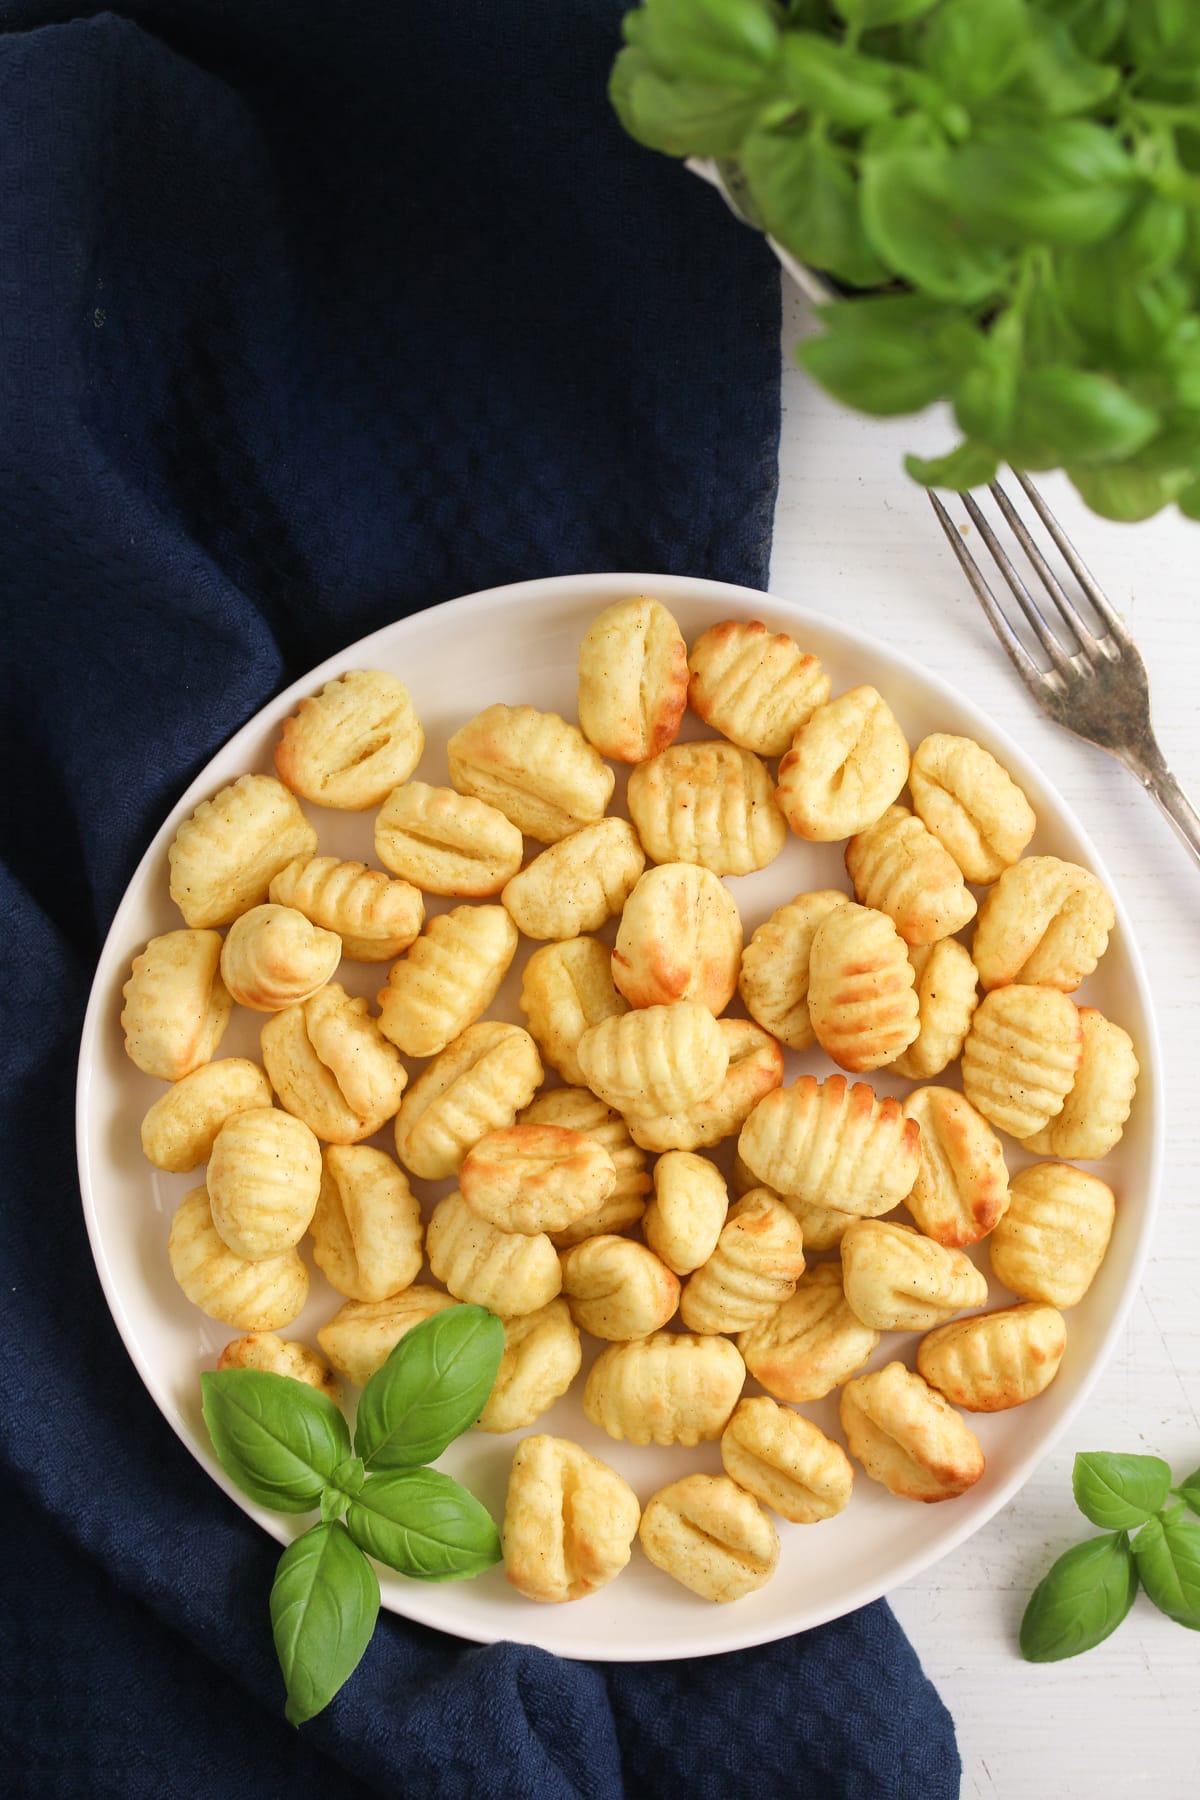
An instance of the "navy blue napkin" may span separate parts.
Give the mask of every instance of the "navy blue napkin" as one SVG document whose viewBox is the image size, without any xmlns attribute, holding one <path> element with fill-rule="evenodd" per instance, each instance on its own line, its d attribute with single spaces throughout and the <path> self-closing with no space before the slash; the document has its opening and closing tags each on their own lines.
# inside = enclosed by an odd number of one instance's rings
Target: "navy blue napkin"
<svg viewBox="0 0 1200 1800">
<path fill-rule="evenodd" d="M 50 4 L 0 4 L 0 589 L 3 599 L 3 856 L 0 874 L 3 1351 L 1 1365 L 0 1789 L 24 1795 L 154 1797 L 437 1795 L 615 1800 L 620 1794 L 951 1800 L 959 1785 L 951 1722 L 885 1605 L 763 1649 L 654 1667 L 571 1664 L 520 1646 L 472 1647 L 386 1615 L 351 1685 L 302 1733 L 286 1727 L 265 1609 L 277 1548 L 198 1471 L 145 1394 L 108 1315 L 82 1227 L 73 1149 L 73 1065 L 91 971 L 113 909 L 151 832 L 199 765 L 280 686 L 366 631 L 460 591 L 553 572 L 630 567 L 764 582 L 776 481 L 779 304 L 775 266 L 700 184 L 622 138 L 603 98 L 621 0 L 146 0 L 112 13 Z"/>
</svg>

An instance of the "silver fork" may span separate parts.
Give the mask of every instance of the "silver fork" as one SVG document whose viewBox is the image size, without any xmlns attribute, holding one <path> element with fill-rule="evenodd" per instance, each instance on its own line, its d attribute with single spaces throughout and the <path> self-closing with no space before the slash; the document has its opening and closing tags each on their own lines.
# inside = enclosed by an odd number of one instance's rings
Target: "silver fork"
<svg viewBox="0 0 1200 1800">
<path fill-rule="evenodd" d="M 959 563 L 1008 656 L 1038 705 L 1060 726 L 1120 758 L 1154 799 L 1200 865 L 1200 817 L 1166 764 L 1152 729 L 1147 672 L 1131 635 L 1084 564 L 1034 485 L 1018 471 L 1017 479 L 1096 617 L 1090 625 L 1050 566 L 1009 496 L 998 483 L 989 484 L 991 493 L 1062 621 L 1053 624 L 1044 603 L 1027 587 L 971 493 L 960 498 L 1046 657 L 1045 669 L 1032 656 L 1002 608 L 942 502 L 931 490 L 929 498 Z M 1074 642 L 1064 642 L 1063 625 Z"/>
</svg>

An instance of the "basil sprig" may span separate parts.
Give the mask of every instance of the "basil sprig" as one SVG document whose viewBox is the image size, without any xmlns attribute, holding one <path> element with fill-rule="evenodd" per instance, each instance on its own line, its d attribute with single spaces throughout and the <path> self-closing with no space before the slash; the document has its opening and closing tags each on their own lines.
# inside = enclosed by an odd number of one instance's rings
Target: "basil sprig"
<svg viewBox="0 0 1200 1800">
<path fill-rule="evenodd" d="M 1020 1647 L 1025 1659 L 1038 1663 L 1066 1659 L 1092 1648 L 1109 1636 L 1129 1613 L 1140 1586 L 1162 1613 L 1188 1628 L 1200 1630 L 1200 1518 L 1188 1518 L 1187 1510 L 1200 1514 L 1200 1470 L 1172 1489 L 1170 1468 L 1160 1457 L 1088 1452 L 1075 1457 L 1073 1488 L 1078 1507 L 1091 1522 L 1108 1528 L 1105 1535 L 1080 1543 L 1059 1557 L 1031 1595 L 1020 1627 Z"/>
<path fill-rule="evenodd" d="M 439 1312 L 408 1331 L 362 1390 L 353 1441 L 340 1409 L 309 1385 L 265 1371 L 231 1370 L 201 1375 L 203 1413 L 219 1462 L 238 1487 L 260 1505 L 283 1512 L 320 1511 L 320 1520 L 289 1544 L 278 1565 L 269 1603 L 275 1646 L 287 1691 L 286 1718 L 296 1726 L 323 1710 L 356 1668 L 372 1636 L 380 1607 L 379 1584 L 369 1556 L 413 1579 L 439 1581 L 472 1577 L 499 1561 L 502 1551 L 496 1523 L 476 1498 L 448 1475 L 426 1466 L 478 1418 L 493 1386 L 505 1345 L 501 1321 L 481 1306 L 461 1305 Z"/>
<path fill-rule="evenodd" d="M 944 456 L 905 461 L 910 474 L 923 484 L 965 487 L 984 481 L 1003 461 L 1031 471 L 1063 467 L 1091 508 L 1116 519 L 1143 518 L 1175 500 L 1186 515 L 1200 518 L 1200 8 L 1186 0 L 787 0 L 646 0 L 624 18 L 625 45 L 613 65 L 609 97 L 624 127 L 638 141 L 665 154 L 716 159 L 733 180 L 743 210 L 797 258 L 830 277 L 845 296 L 820 310 L 826 333 L 802 345 L 799 360 L 840 401 L 881 416 L 949 401 L 962 440 Z M 929 315 L 917 325 L 903 304 L 916 299 Z"/>
</svg>

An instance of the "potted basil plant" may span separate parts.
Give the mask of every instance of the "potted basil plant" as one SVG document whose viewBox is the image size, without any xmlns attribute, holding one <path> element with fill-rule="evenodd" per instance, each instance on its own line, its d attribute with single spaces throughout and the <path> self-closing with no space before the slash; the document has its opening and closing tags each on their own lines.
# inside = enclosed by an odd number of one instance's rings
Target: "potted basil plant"
<svg viewBox="0 0 1200 1800">
<path fill-rule="evenodd" d="M 941 458 L 905 460 L 920 483 L 962 489 L 989 481 L 1002 461 L 1029 472 L 1063 467 L 1089 507 L 1111 519 L 1142 520 L 1170 503 L 1200 519 L 1200 4 L 1195 0 L 647 0 L 627 16 L 609 91 L 622 125 L 642 144 L 702 166 L 788 258 L 823 277 L 832 297 L 820 310 L 824 333 L 799 348 L 800 362 L 837 399 L 865 413 L 899 416 L 947 400 L 961 437 Z"/>
</svg>

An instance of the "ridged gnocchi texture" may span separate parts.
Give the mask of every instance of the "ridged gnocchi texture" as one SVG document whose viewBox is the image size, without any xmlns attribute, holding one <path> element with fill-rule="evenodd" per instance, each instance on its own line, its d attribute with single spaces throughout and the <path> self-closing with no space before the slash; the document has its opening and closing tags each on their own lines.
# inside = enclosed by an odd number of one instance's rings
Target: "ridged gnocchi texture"
<svg viewBox="0 0 1200 1800">
<path fill-rule="evenodd" d="M 278 1012 L 290 1005 L 302 1003 L 327 982 L 336 971 L 342 955 L 341 939 L 334 933 L 313 925 L 299 910 L 269 902 L 246 911 L 231 925 L 221 952 L 221 977 L 235 1002 L 257 1012 Z"/>
<path fill-rule="evenodd" d="M 964 1094 L 992 1125 L 1018 1139 L 1030 1138 L 1059 1114 L 1076 1078 L 1083 1054 L 1083 1033 L 1078 1010 L 1067 996 L 1049 987 L 1013 985 L 987 993 L 974 1014 L 962 1053 L 962 1081 Z"/>
<path fill-rule="evenodd" d="M 377 994 L 380 1032 L 406 1055 L 421 1057 L 436 1056 L 482 1014 L 492 1002 L 511 963 L 518 944 L 518 930 L 502 905 L 463 905 L 433 917 L 406 955 L 390 968 L 387 985 Z"/>
<path fill-rule="evenodd" d="M 969 1411 L 994 1412 L 1022 1405 L 1044 1391 L 1058 1373 L 1067 1342 L 1065 1321 L 1055 1307 L 1030 1303 L 950 1322 L 925 1335 L 917 1350 L 917 1368 L 920 1375 L 954 1405 Z"/>
<path fill-rule="evenodd" d="M 583 1396 L 583 1410 L 590 1421 L 616 1439 L 643 1446 L 648 1444 L 693 1446 L 720 1437 L 739 1397 L 745 1380 L 745 1365 L 736 1347 L 727 1337 L 660 1332 L 631 1342 L 614 1344 L 599 1354 L 589 1373 Z"/>
<path fill-rule="evenodd" d="M 168 851 L 171 895 L 189 927 L 200 929 L 229 924 L 245 911 L 266 901 L 272 879 L 295 858 L 312 856 L 317 848 L 317 833 L 288 789 L 271 775 L 246 774 L 199 805 L 189 819 L 181 824 Z"/>
<path fill-rule="evenodd" d="M 586 1085 L 576 1049 L 584 1033 L 605 1019 L 629 1011 L 629 1002 L 618 992 L 611 974 L 611 952 L 601 940 L 586 935 L 544 945 L 531 955 L 523 970 L 519 1005 L 543 1059 L 574 1087 Z"/>
<path fill-rule="evenodd" d="M 439 1312 L 458 1304 L 450 1295 L 427 1285 L 415 1285 L 380 1301 L 348 1300 L 317 1334 L 318 1342 L 334 1368 L 348 1381 L 362 1387 L 381 1366 L 408 1330 Z"/>
<path fill-rule="evenodd" d="M 853 1073 L 865 1073 L 892 1062 L 914 1041 L 919 1027 L 918 1004 L 914 989 L 915 975 L 903 941 L 890 919 L 883 913 L 849 902 L 829 912 L 818 924 L 811 945 L 808 1008 L 816 1040 L 835 1063 Z"/>
<path fill-rule="evenodd" d="M 1120 1139 L 1132 1107 L 1140 1067 L 1129 1034 L 1092 1007 L 1078 1009 L 1083 1038 L 1082 1059 L 1061 1111 L 1047 1126 L 1024 1141 L 1027 1148 L 1039 1155 L 1090 1162 L 1105 1157 Z"/>
<path fill-rule="evenodd" d="M 403 1172 L 385 1152 L 366 1145 L 328 1146 L 323 1153 L 320 1193 L 311 1226 L 314 1258 L 335 1291 L 349 1298 L 364 1301 L 384 1300 L 411 1285 L 421 1268 L 423 1232 L 420 1203 L 413 1193 Z"/>
<path fill-rule="evenodd" d="M 962 1250 L 947 1248 L 905 1226 L 877 1220 L 861 1220 L 846 1232 L 841 1245 L 843 1289 L 847 1303 L 861 1322 L 875 1330 L 928 1330 L 960 1311 L 985 1304 L 988 1296 L 987 1279 Z"/>
<path fill-rule="evenodd" d="M 760 620 L 725 620 L 707 629 L 694 643 L 688 661 L 690 676 L 688 699 L 694 713 L 734 743 L 763 757 L 779 757 L 789 749 L 797 731 L 830 696 L 831 682 L 816 656 L 803 652 L 789 635 L 771 632 Z"/>
<path fill-rule="evenodd" d="M 500 1434 L 524 1428 L 545 1413 L 568 1390 L 582 1363 L 581 1341 L 567 1304 L 560 1296 L 532 1313 L 503 1320 L 505 1345 L 495 1382 L 476 1427 L 486 1432 Z"/>
<path fill-rule="evenodd" d="M 932 1503 L 954 1498 L 968 1490 L 984 1474 L 985 1460 L 980 1441 L 940 1393 L 898 1361 L 855 1379 L 843 1389 L 840 1405 L 841 1422 L 850 1453 L 861 1463 L 867 1474 L 897 1496 Z"/>
<path fill-rule="evenodd" d="M 306 1002 L 274 1015 L 262 1026 L 261 1045 L 264 1066 L 282 1106 L 301 1119 L 325 1142 L 347 1144 L 370 1137 L 396 1113 L 408 1078 L 395 1048 L 382 1034 L 363 997 L 351 998 L 337 982 L 329 982 Z"/>
<path fill-rule="evenodd" d="M 1062 1309 L 1077 1305 L 1087 1292 L 1106 1255 L 1115 1219 L 1116 1204 L 1113 1190 L 1097 1177 L 1061 1162 L 1042 1162 L 1021 1170 L 1010 1183 L 1010 1206 L 991 1238 L 989 1247 L 992 1270 L 999 1281 L 1019 1296 Z"/>
<path fill-rule="evenodd" d="M 439 1180 L 456 1174 L 465 1155 L 486 1133 L 513 1124 L 518 1112 L 529 1103 L 542 1079 L 542 1068 L 533 1039 L 521 1027 L 497 1021 L 480 1021 L 469 1027 L 426 1067 L 402 1101 L 395 1124 L 397 1154 L 406 1168 L 422 1179 Z"/>
<path fill-rule="evenodd" d="M 644 1215 L 643 1231 L 647 1244 L 676 1276 L 686 1276 L 706 1262 L 714 1252 L 729 1210 L 728 1190 L 720 1170 L 708 1159 L 687 1151 L 671 1151 L 658 1157 L 653 1170 L 654 1195 Z"/>
<path fill-rule="evenodd" d="M 563 1289 L 575 1324 L 596 1338 L 619 1342 L 644 1338 L 663 1327 L 674 1315 L 679 1305 L 680 1285 L 677 1278 L 649 1248 L 631 1239 L 615 1235 L 600 1235 L 586 1240 L 563 1253 L 561 1260 Z"/>
<path fill-rule="evenodd" d="M 779 1557 L 779 1540 L 772 1522 L 753 1497 L 729 1477 L 692 1474 L 662 1488 L 648 1501 L 638 1534 L 649 1561 L 702 1598 L 725 1604 L 761 1588 L 774 1572 Z"/>
<path fill-rule="evenodd" d="M 916 1178 L 920 1160 L 919 1127 L 905 1118 L 900 1101 L 890 1098 L 879 1099 L 865 1083 L 848 1084 L 842 1075 L 822 1081 L 805 1075 L 790 1086 L 768 1094 L 749 1116 L 738 1139 L 739 1154 L 758 1180 L 782 1196 L 867 1217 L 887 1213 L 907 1197 Z"/>
<path fill-rule="evenodd" d="M 321 1148 L 314 1134 L 302 1121 L 279 1109 L 264 1107 L 241 1111 L 227 1119 L 216 1136 L 208 1164 L 207 1185 L 213 1222 L 223 1242 L 240 1258 L 254 1262 L 277 1257 L 301 1241 L 312 1219 L 321 1187 Z"/>
<path fill-rule="evenodd" d="M 218 932 L 206 930 L 177 930 L 153 938 L 133 960 L 130 976 L 123 988 L 124 1006 L 120 1017 L 127 1055 L 143 1073 L 175 1082 L 210 1061 L 219 1046 L 234 1005 L 219 971 L 222 941 Z"/>
<path fill-rule="evenodd" d="M 484 710 L 451 737 L 447 746 L 451 783 L 456 790 L 495 806 L 526 836 L 551 844 L 604 816 L 616 778 L 583 734 L 556 714 L 541 712 L 531 706 L 495 704 Z"/>
<path fill-rule="evenodd" d="M 716 1090 L 704 1100 L 674 1112 L 646 1115 L 630 1115 L 629 1125 L 634 1141 L 647 1150 L 658 1152 L 709 1147 L 737 1134 L 751 1111 L 764 1096 L 781 1085 L 784 1067 L 782 1051 L 774 1039 L 751 1021 L 722 1018 L 717 1024 L 728 1055 L 726 1073 Z"/>
<path fill-rule="evenodd" d="M 784 847 L 786 824 L 776 804 L 769 775 L 761 761 L 751 753 L 725 741 L 703 740 L 674 746 L 639 766 L 630 775 L 627 797 L 629 811 L 647 855 L 656 863 L 682 862 L 702 865 L 718 876 L 750 873 L 771 863 Z"/>
<path fill-rule="evenodd" d="M 943 939 L 932 945 L 909 948 L 909 959 L 914 971 L 918 1010 L 918 1033 L 910 1046 L 889 1065 L 893 1072 L 918 1081 L 930 1080 L 959 1058 L 978 1002 L 978 974 L 965 947 L 955 939 Z"/>
<path fill-rule="evenodd" d="M 744 1331 L 774 1311 L 793 1294 L 805 1266 L 802 1229 L 784 1203 L 760 1187 L 743 1196 L 730 1209 L 712 1256 L 687 1279 L 680 1301 L 681 1320 L 688 1330 L 701 1333 Z"/>
<path fill-rule="evenodd" d="M 275 754 L 276 771 L 289 788 L 320 805 L 358 812 L 378 805 L 414 770 L 424 749 L 424 736 L 407 688 L 397 677 L 381 670 L 354 670 L 330 681 L 318 695 L 302 699 L 295 714 L 284 721 Z"/>
<path fill-rule="evenodd" d="M 1015 983 L 1055 988 L 1065 993 L 1073 992 L 1094 969 L 1104 952 L 1115 918 L 1112 902 L 1102 884 L 1088 870 L 1050 855 L 1023 859 L 1001 874 L 980 912 L 970 952 L 985 991 Z"/>
<path fill-rule="evenodd" d="M 916 815 L 901 805 L 891 805 L 876 823 L 849 839 L 844 859 L 858 902 L 888 915 L 907 945 L 926 945 L 954 934 L 975 917 L 977 906 L 955 861 Z"/>
<path fill-rule="evenodd" d="M 643 873 L 624 904 L 612 959 L 612 975 L 617 988 L 635 1008 L 685 1000 L 699 1001 L 717 1016 L 725 1010 L 736 990 L 743 935 L 738 907 L 728 889 L 710 870 L 695 864 L 667 862 Z"/>
<path fill-rule="evenodd" d="M 608 919 L 619 915 L 645 866 L 645 857 L 632 827 L 624 819 L 613 817 L 585 826 L 549 846 L 506 884 L 501 895 L 504 906 L 520 931 L 532 939 L 563 940 L 600 929 Z"/>
<path fill-rule="evenodd" d="M 743 950 L 738 987 L 750 1017 L 787 1047 L 800 1051 L 809 1048 L 816 1041 L 808 1006 L 811 948 L 816 929 L 828 914 L 847 902 L 847 895 L 834 889 L 801 894 L 780 908 L 756 930 Z"/>
<path fill-rule="evenodd" d="M 168 1257 L 174 1278 L 189 1301 L 210 1317 L 244 1332 L 270 1332 L 290 1324 L 301 1313 L 309 1292 L 308 1270 L 295 1248 L 269 1259 L 249 1261 L 226 1246 L 214 1225 L 207 1188 L 199 1186 L 184 1197 L 173 1218 L 168 1241 Z"/>
<path fill-rule="evenodd" d="M 741 1399 L 719 1443 L 725 1473 L 763 1505 L 794 1523 L 811 1524 L 836 1516 L 849 1503 L 853 1485 L 853 1468 L 843 1450 L 808 1419 L 764 1396 Z"/>
<path fill-rule="evenodd" d="M 424 903 L 420 891 L 408 881 L 396 879 L 356 861 L 327 856 L 296 857 L 272 879 L 269 890 L 270 901 L 296 910 L 316 926 L 339 935 L 343 955 L 353 961 L 376 962 L 393 960 L 418 937 L 424 918 Z"/>
<path fill-rule="evenodd" d="M 608 1153 L 616 1172 L 616 1185 L 599 1207 L 566 1228 L 549 1234 L 557 1248 L 564 1249 L 591 1236 L 622 1231 L 641 1220 L 652 1181 L 643 1151 L 634 1144 L 623 1116 L 584 1087 L 569 1087 L 540 1094 L 518 1115 L 521 1123 L 550 1124 L 577 1131 L 599 1144 Z"/>
<path fill-rule="evenodd" d="M 843 1292 L 841 1268 L 837 1263 L 819 1263 L 804 1273 L 791 1296 L 772 1312 L 739 1335 L 737 1342 L 749 1372 L 775 1398 L 796 1404 L 821 1399 L 858 1372 L 870 1358 L 879 1342 L 880 1332 L 864 1324 L 851 1309 Z"/>
<path fill-rule="evenodd" d="M 906 1204 L 921 1233 L 946 1247 L 959 1248 L 974 1243 L 992 1231 L 1008 1205 L 1008 1174 L 1001 1144 L 989 1124 L 960 1092 L 937 1086 L 915 1090 L 904 1102 L 905 1117 L 916 1120 L 921 1130 L 921 1165 Z"/>
<path fill-rule="evenodd" d="M 939 732 L 923 739 L 914 752 L 909 777 L 915 812 L 954 859 L 968 882 L 984 885 L 994 882 L 1004 869 L 1018 860 L 1036 830 L 1036 816 L 1023 792 L 993 756 L 971 739 Z"/>
<path fill-rule="evenodd" d="M 579 650 L 577 697 L 580 724 L 585 736 L 604 756 L 626 763 L 639 763 L 664 750 L 676 738 L 688 697 L 687 649 L 679 627 L 667 608 L 654 598 L 635 596 L 616 602 L 595 617 L 584 636 Z"/>
<path fill-rule="evenodd" d="M 298 1341 L 282 1339 L 272 1332 L 252 1332 L 230 1341 L 221 1352 L 217 1365 L 218 1372 L 233 1369 L 255 1369 L 302 1382 L 323 1394 L 335 1404 L 341 1403 L 341 1387 L 328 1362 L 319 1352 Z"/>
<path fill-rule="evenodd" d="M 453 789 L 410 781 L 392 791 L 377 815 L 374 833 L 375 852 L 383 866 L 425 893 L 464 898 L 479 898 L 498 894 L 521 865 L 524 845 L 521 830 L 496 806 Z"/>
<path fill-rule="evenodd" d="M 173 1173 L 187 1172 L 207 1161 L 217 1134 L 227 1119 L 245 1109 L 271 1107 L 273 1096 L 269 1081 L 261 1067 L 245 1058 L 227 1058 L 202 1065 L 171 1086 L 148 1110 L 140 1127 L 143 1152 L 156 1167 Z"/>
<path fill-rule="evenodd" d="M 601 1206 L 616 1184 L 616 1169 L 605 1147 L 583 1134 L 557 1125 L 520 1123 L 485 1134 L 466 1155 L 458 1171 L 460 1189 L 470 1208 L 501 1230 L 527 1234 L 562 1231 Z"/>
<path fill-rule="evenodd" d="M 569 1440 L 541 1435 L 523 1439 L 516 1449 L 510 1473 L 502 1531 L 505 1572 L 510 1583 L 528 1599 L 558 1604 L 582 1598 L 605 1586 L 628 1564 L 640 1517 L 639 1502 L 627 1482 L 610 1467 Z"/>
<path fill-rule="evenodd" d="M 556 1250 L 544 1234 L 521 1235 L 501 1232 L 470 1209 L 460 1193 L 453 1193 L 437 1203 L 428 1224 L 426 1246 L 431 1271 L 458 1300 L 483 1306 L 503 1316 L 514 1317 L 537 1311 L 556 1297 L 561 1289 L 561 1270 Z"/>
<path fill-rule="evenodd" d="M 818 708 L 797 733 L 790 750 L 779 763 L 776 799 L 789 825 L 799 837 L 812 841 L 836 841 L 865 830 L 879 819 L 903 789 L 909 770 L 909 749 L 903 733 L 889 707 L 875 688 L 862 684 Z"/>
<path fill-rule="evenodd" d="M 698 1002 L 685 1001 L 640 1009 L 606 1019 L 585 1033 L 576 1052 L 588 1086 L 604 1101 L 624 1112 L 645 1115 L 683 1110 L 715 1093 L 728 1070 L 728 1047 L 711 1012 Z"/>
</svg>

